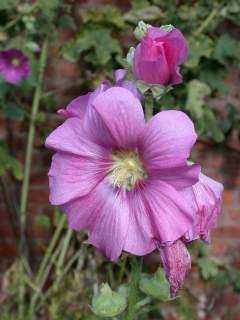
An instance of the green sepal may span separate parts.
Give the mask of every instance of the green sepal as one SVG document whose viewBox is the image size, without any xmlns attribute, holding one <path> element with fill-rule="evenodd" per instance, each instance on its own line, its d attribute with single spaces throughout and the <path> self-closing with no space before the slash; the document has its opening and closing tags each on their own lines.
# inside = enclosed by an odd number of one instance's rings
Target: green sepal
<svg viewBox="0 0 240 320">
<path fill-rule="evenodd" d="M 167 24 L 169 25 L 163 25 L 159 28 L 167 32 L 171 32 L 174 28 L 175 27 L 171 24 Z"/>
<path fill-rule="evenodd" d="M 170 286 L 168 281 L 166 278 L 164 271 L 159 267 L 158 269 L 153 275 L 143 274 L 140 280 L 140 290 L 149 296 L 162 301 L 166 301 L 171 299 L 170 292 Z"/>
<path fill-rule="evenodd" d="M 121 294 L 121 290 L 120 292 L 114 292 L 107 283 L 103 283 L 100 289 L 100 290 L 99 294 L 98 294 L 93 297 L 92 304 L 92 310 L 97 316 L 104 317 L 114 317 L 118 315 L 124 311 L 126 309 L 127 305 L 127 301 L 126 294 Z"/>
<path fill-rule="evenodd" d="M 152 27 L 151 26 L 150 24 L 147 24 L 143 21 L 139 21 L 138 24 L 133 33 L 134 33 L 134 35 L 137 40 L 141 40 L 141 38 L 145 36 L 147 32 L 148 28 Z"/>
</svg>

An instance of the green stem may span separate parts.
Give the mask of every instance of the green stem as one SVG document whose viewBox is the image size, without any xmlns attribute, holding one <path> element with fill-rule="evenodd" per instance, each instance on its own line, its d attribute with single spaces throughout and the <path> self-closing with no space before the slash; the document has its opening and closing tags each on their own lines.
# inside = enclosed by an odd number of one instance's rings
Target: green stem
<svg viewBox="0 0 240 320">
<path fill-rule="evenodd" d="M 34 95 L 28 135 L 27 142 L 26 156 L 25 161 L 23 182 L 22 186 L 20 204 L 20 250 L 22 258 L 26 255 L 26 243 L 24 233 L 26 221 L 26 216 L 28 196 L 30 175 L 32 158 L 33 146 L 34 139 L 35 133 L 35 123 L 37 112 L 38 112 L 41 93 L 43 78 L 44 70 L 47 58 L 47 52 L 48 42 L 47 37 L 44 42 L 41 54 L 39 68 L 39 72 L 38 83 Z M 19 319 L 24 319 L 24 314 L 25 310 L 24 305 L 25 290 L 24 273 L 24 266 L 21 258 L 20 260 L 19 271 L 19 277 L 20 281 L 19 288 L 19 306 L 18 311 Z"/>
<path fill-rule="evenodd" d="M 151 119 L 153 115 L 154 100 L 153 96 L 149 95 L 146 95 L 145 100 L 145 116 L 147 120 Z"/>
<path fill-rule="evenodd" d="M 219 12 L 219 8 L 214 8 L 210 13 L 207 18 L 203 21 L 199 28 L 193 33 L 196 35 L 198 35 L 202 33 L 207 27 L 215 17 L 218 13 Z"/>
<path fill-rule="evenodd" d="M 137 300 L 138 292 L 138 287 L 140 279 L 141 270 L 142 266 L 142 257 L 140 261 L 136 258 L 138 257 L 133 256 L 132 258 L 131 256 L 131 279 L 130 288 L 129 301 L 127 313 L 126 318 L 125 320 L 133 320 L 135 319 L 136 309 Z"/>
</svg>

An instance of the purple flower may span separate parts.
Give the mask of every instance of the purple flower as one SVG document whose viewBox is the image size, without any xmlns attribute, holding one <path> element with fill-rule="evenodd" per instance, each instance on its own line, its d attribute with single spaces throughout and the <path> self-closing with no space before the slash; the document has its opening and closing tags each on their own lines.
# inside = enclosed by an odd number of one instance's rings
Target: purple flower
<svg viewBox="0 0 240 320">
<path fill-rule="evenodd" d="M 160 244 L 172 243 L 185 234 L 192 226 L 194 217 L 191 208 L 176 188 L 190 187 L 198 181 L 199 165 L 188 165 L 186 161 L 189 156 L 191 148 L 197 138 L 192 121 L 181 111 L 163 111 L 154 116 L 149 122 L 145 124 L 143 110 L 139 100 L 128 89 L 116 87 L 106 90 L 97 95 L 93 102 L 86 105 L 84 117 L 70 117 L 47 138 L 46 146 L 57 151 L 53 158 L 52 165 L 49 172 L 50 186 L 50 202 L 55 205 L 61 205 L 68 217 L 70 227 L 76 230 L 88 229 L 90 242 L 102 251 L 112 260 L 116 260 L 123 250 L 138 255 L 143 255 L 152 251 Z"/>
<path fill-rule="evenodd" d="M 135 51 L 134 58 L 134 72 L 136 79 L 145 81 L 146 83 L 153 84 L 158 84 L 166 86 L 180 84 L 182 81 L 182 77 L 179 71 L 179 66 L 184 63 L 188 55 L 188 45 L 186 40 L 180 31 L 173 27 L 169 32 L 163 28 L 153 27 L 149 27 L 146 34 L 142 39 Z"/>
<path fill-rule="evenodd" d="M 0 52 L 0 74 L 4 79 L 7 83 L 15 84 L 24 79 L 30 74 L 30 70 L 29 61 L 28 57 L 24 55 L 22 51 L 18 49 L 12 48 L 14 49 L 8 49 L 10 50 Z"/>
<path fill-rule="evenodd" d="M 90 92 L 82 96 L 80 96 L 76 98 L 71 102 L 67 105 L 66 109 L 62 108 L 58 110 L 58 114 L 62 115 L 65 118 L 73 117 L 76 116 L 82 119 L 83 118 L 88 105 L 90 105 L 99 94 L 102 93 L 108 89 L 111 88 L 111 83 L 108 81 L 103 81 L 96 89 L 94 92 Z M 125 76 L 126 78 L 127 70 L 123 69 L 119 69 L 115 71 L 115 86 L 118 87 L 122 87 L 128 89 L 131 93 L 132 91 L 133 95 L 140 99 L 141 95 L 137 89 L 134 83 L 130 81 L 124 80 Z"/>
</svg>

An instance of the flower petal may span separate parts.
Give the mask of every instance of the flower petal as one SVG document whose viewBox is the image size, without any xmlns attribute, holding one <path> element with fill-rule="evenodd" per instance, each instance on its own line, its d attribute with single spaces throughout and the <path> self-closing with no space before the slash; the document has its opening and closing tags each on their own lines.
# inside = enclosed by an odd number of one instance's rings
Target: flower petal
<svg viewBox="0 0 240 320">
<path fill-rule="evenodd" d="M 67 105 L 66 109 L 60 109 L 58 110 L 58 114 L 62 115 L 64 118 L 75 117 L 82 119 L 85 113 L 91 93 L 90 92 L 86 94 L 78 97 L 73 100 Z"/>
<path fill-rule="evenodd" d="M 184 166 L 188 157 L 189 157 L 191 149 L 197 138 L 193 123 L 187 115 L 180 111 L 171 110 L 160 112 L 156 115 L 147 123 L 139 141 L 139 150 L 145 166 L 147 170 L 151 171 Z"/>
<path fill-rule="evenodd" d="M 171 290 L 171 294 L 174 298 L 178 289 L 181 288 L 187 275 L 191 268 L 191 258 L 189 253 L 184 243 L 180 240 L 179 240 L 169 246 L 161 247 L 160 252 L 164 268 L 168 278 L 170 285 Z"/>
<path fill-rule="evenodd" d="M 191 210 L 191 207 L 187 205 L 187 202 L 183 199 L 181 194 L 175 190 L 172 186 L 162 181 L 156 180 L 151 180 L 146 182 L 142 193 L 144 197 L 146 205 L 148 209 L 150 222 L 151 222 L 153 232 L 155 239 L 161 243 L 171 242 L 176 240 L 185 234 L 187 230 L 191 227 L 194 217 Z"/>
<path fill-rule="evenodd" d="M 67 214 L 70 227 L 76 230 L 80 230 L 85 228 L 89 229 L 89 242 L 101 250 L 109 259 L 114 261 L 118 258 L 122 251 L 127 233 L 129 222 L 129 209 L 126 192 L 124 189 L 113 189 L 106 178 L 100 183 L 99 183 L 91 193 L 86 196 L 75 200 L 63 206 L 63 208 Z"/>
<path fill-rule="evenodd" d="M 96 89 L 94 92 L 90 92 L 84 95 L 80 96 L 76 98 L 67 105 L 66 109 L 59 109 L 57 113 L 61 115 L 65 118 L 73 117 L 77 117 L 81 119 L 83 119 L 84 116 L 86 112 L 88 105 L 92 103 L 97 96 L 101 93 L 105 91 L 110 87 L 110 83 L 107 81 L 103 81 Z"/>
<path fill-rule="evenodd" d="M 134 55 L 134 74 L 138 80 L 142 80 L 148 83 L 152 84 L 156 84 L 167 85 L 169 82 L 170 76 L 169 67 L 165 55 L 162 45 L 157 46 L 157 51 L 154 46 L 151 46 L 148 42 L 152 40 L 149 38 L 141 41 L 141 43 L 136 48 Z"/>
<path fill-rule="evenodd" d="M 153 231 L 149 215 L 148 209 L 145 204 L 141 189 L 134 189 L 128 193 L 128 198 L 130 209 L 129 226 L 126 238 L 123 249 L 128 252 L 135 255 L 141 255 L 139 256 L 145 255 L 153 251 L 156 247 L 155 239 L 154 238 Z"/>
<path fill-rule="evenodd" d="M 136 147 L 137 140 L 144 126 L 144 116 L 142 107 L 139 101 L 129 90 L 119 87 L 115 87 L 109 89 L 97 97 L 92 104 L 92 108 L 88 108 L 88 113 L 84 120 L 84 127 L 93 141 L 104 146 L 114 148 L 130 149 Z"/>
<path fill-rule="evenodd" d="M 191 206 L 193 211 L 195 215 L 195 220 L 193 226 L 187 233 L 185 236 L 186 240 L 189 241 L 200 238 L 205 241 L 209 242 L 210 238 L 210 233 L 211 229 L 215 226 L 216 222 L 221 210 L 222 197 L 223 191 L 223 185 L 200 173 L 199 182 L 190 188 L 182 190 L 182 194 Z"/>
<path fill-rule="evenodd" d="M 85 157 L 100 159 L 106 157 L 107 153 L 106 149 L 96 144 L 91 141 L 82 127 L 82 121 L 77 118 L 69 118 L 61 125 L 54 130 L 47 138 L 45 143 L 46 147 L 47 147 L 56 151 L 65 152 Z"/>
<path fill-rule="evenodd" d="M 199 165 L 194 164 L 192 165 L 186 165 L 179 167 L 171 168 L 167 168 L 154 171 L 152 171 L 150 175 L 151 179 L 155 179 L 159 180 L 164 181 L 171 185 L 175 188 L 179 189 L 180 188 L 184 188 L 189 187 L 197 183 L 199 179 L 199 175 L 201 169 Z"/>
<path fill-rule="evenodd" d="M 101 158 L 101 162 L 94 159 L 86 158 L 65 153 L 56 153 L 53 157 L 51 167 L 49 172 L 50 196 L 50 200 L 51 204 L 56 205 L 63 204 L 71 200 L 85 195 L 89 193 L 104 177 L 107 174 L 109 167 L 107 160 L 104 162 Z"/>
</svg>

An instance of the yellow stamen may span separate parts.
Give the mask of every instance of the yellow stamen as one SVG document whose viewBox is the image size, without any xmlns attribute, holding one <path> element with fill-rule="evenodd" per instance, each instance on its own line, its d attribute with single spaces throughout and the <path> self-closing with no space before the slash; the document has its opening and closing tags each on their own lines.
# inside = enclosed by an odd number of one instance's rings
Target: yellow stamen
<svg viewBox="0 0 240 320">
<path fill-rule="evenodd" d="M 133 188 L 137 181 L 141 180 L 146 178 L 146 173 L 141 162 L 137 153 L 135 152 L 113 152 L 112 156 L 114 163 L 109 173 L 111 181 L 115 187 L 123 187 L 130 191 Z"/>
</svg>

